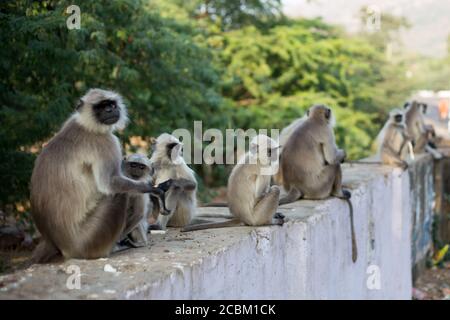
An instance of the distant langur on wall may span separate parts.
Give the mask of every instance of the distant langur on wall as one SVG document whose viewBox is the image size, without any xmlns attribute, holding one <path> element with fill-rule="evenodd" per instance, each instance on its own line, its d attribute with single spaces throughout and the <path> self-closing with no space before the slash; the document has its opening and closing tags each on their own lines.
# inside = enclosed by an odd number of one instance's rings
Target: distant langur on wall
<svg viewBox="0 0 450 320">
<path fill-rule="evenodd" d="M 411 103 L 406 102 L 404 106 L 405 110 L 405 121 L 407 129 L 408 135 L 412 137 L 414 142 L 414 153 L 420 153 L 427 152 L 431 154 L 435 159 L 442 159 L 442 154 L 429 145 L 430 139 L 430 135 L 432 136 L 434 133 L 434 128 L 431 126 L 425 124 L 424 114 L 427 110 L 427 105 L 419 103 L 416 100 Z"/>
<path fill-rule="evenodd" d="M 270 186 L 270 182 L 273 171 L 273 163 L 277 162 L 279 147 L 277 142 L 265 135 L 258 135 L 252 139 L 250 146 L 250 150 L 241 158 L 233 169 L 229 177 L 227 189 L 228 207 L 234 218 L 225 222 L 197 224 L 188 226 L 182 229 L 182 231 L 190 231 L 237 226 L 243 224 L 249 226 L 276 225 L 282 225 L 284 222 L 284 216 L 277 212 L 280 190 L 278 186 Z"/>
<path fill-rule="evenodd" d="M 353 208 L 350 200 L 351 194 L 349 191 L 342 188 L 342 178 L 341 163 L 344 162 L 346 155 L 345 151 L 337 148 L 333 128 L 334 118 L 330 108 L 323 105 L 315 105 L 308 110 L 307 114 L 307 118 L 299 125 L 295 129 L 290 136 L 283 148 L 280 159 L 281 168 L 283 176 L 283 185 L 288 194 L 280 200 L 280 204 L 290 203 L 299 199 L 311 199 L 315 200 L 324 199 L 330 196 L 334 196 L 346 200 L 350 209 L 350 222 L 352 241 L 352 260 L 355 262 L 357 258 L 357 250 L 353 219 Z"/>
<path fill-rule="evenodd" d="M 115 92 L 98 89 L 91 89 L 81 99 L 76 111 L 44 148 L 36 160 L 31 180 L 31 212 L 37 228 L 42 236 L 41 240 L 33 255 L 32 262 L 47 262 L 60 255 L 66 258 L 76 258 L 93 259 L 107 256 L 122 234 L 126 234 L 135 227 L 128 219 L 127 211 L 129 194 L 150 193 L 159 196 L 164 192 L 145 181 L 136 181 L 124 176 L 121 169 L 122 153 L 118 138 L 113 133 L 116 129 L 124 128 L 127 121 L 126 109 L 121 96 Z"/>
<path fill-rule="evenodd" d="M 172 184 L 166 193 L 166 206 L 171 214 L 165 216 L 161 215 L 158 216 L 158 223 L 164 231 L 167 226 L 174 227 L 184 227 L 190 223 L 196 212 L 196 194 L 197 184 L 193 170 L 189 168 L 182 156 L 182 144 L 175 136 L 163 132 L 154 142 L 153 149 L 153 153 L 150 160 L 154 171 L 153 181 L 156 185 L 170 179 L 172 180 Z"/>
<path fill-rule="evenodd" d="M 383 164 L 402 166 L 405 170 L 408 166 L 406 159 L 407 159 L 407 154 L 408 145 L 411 145 L 412 138 L 408 135 L 402 110 L 396 109 L 391 112 L 387 124 L 384 128 L 383 139 L 379 147 L 378 154 Z"/>
</svg>

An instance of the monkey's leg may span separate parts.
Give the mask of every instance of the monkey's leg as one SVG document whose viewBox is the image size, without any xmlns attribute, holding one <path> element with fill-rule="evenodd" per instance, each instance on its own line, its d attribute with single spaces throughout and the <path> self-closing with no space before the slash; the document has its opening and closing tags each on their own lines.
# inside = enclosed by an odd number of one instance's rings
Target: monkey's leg
<svg viewBox="0 0 450 320">
<path fill-rule="evenodd" d="M 276 224 L 282 224 L 284 220 L 280 219 L 274 219 L 278 205 L 280 193 L 280 188 L 277 186 L 271 186 L 269 192 L 256 204 L 252 213 L 248 216 L 241 216 L 241 220 L 248 225 L 254 226 Z"/>
<path fill-rule="evenodd" d="M 331 195 L 342 199 L 348 199 L 349 197 L 350 192 L 347 190 L 342 189 L 342 171 L 340 163 L 335 165 L 333 165 L 333 171 L 335 172 L 335 176 L 331 193 Z"/>
<path fill-rule="evenodd" d="M 286 195 L 281 199 L 279 201 L 279 205 L 281 205 L 291 203 L 296 201 L 302 198 L 303 196 L 302 192 L 297 189 L 298 188 L 293 187 L 292 186 L 287 195 Z"/>
<path fill-rule="evenodd" d="M 425 146 L 425 151 L 430 154 L 432 155 L 435 160 L 439 160 L 443 157 L 441 153 L 435 149 L 428 145 Z"/>
<path fill-rule="evenodd" d="M 128 199 L 128 194 L 115 194 L 117 195 L 107 197 L 101 200 L 93 212 L 90 213 L 82 224 L 74 232 L 67 235 L 67 242 L 61 247 L 64 257 L 69 258 L 94 259 L 108 256 L 111 250 L 119 238 L 125 227 L 127 215 Z"/>
<path fill-rule="evenodd" d="M 164 215 L 160 213 L 158 217 L 158 222 L 163 230 L 167 230 L 167 225 L 174 214 L 177 208 L 179 199 L 183 190 L 178 186 L 173 186 L 167 191 L 165 199 L 166 205 L 166 207 L 170 213 L 166 215 Z"/>
<path fill-rule="evenodd" d="M 400 154 L 397 154 L 396 152 L 389 148 L 384 148 L 382 156 L 382 160 L 383 164 L 393 165 L 401 167 L 405 170 L 407 169 L 408 165 L 406 161 L 402 160 Z"/>
<path fill-rule="evenodd" d="M 428 141 L 426 132 L 425 134 L 421 134 L 419 138 L 417 140 L 414 147 L 414 151 L 415 153 L 419 153 L 423 152 Z"/>
<path fill-rule="evenodd" d="M 51 262 L 56 259 L 56 258 L 61 257 L 61 253 L 55 245 L 54 245 L 49 241 L 43 238 L 42 237 L 39 243 L 33 252 L 32 256 L 29 262 L 30 264 L 39 263 L 46 263 Z"/>
<path fill-rule="evenodd" d="M 124 230 L 122 233 L 122 239 L 126 237 L 131 231 L 137 227 L 140 222 L 144 217 L 144 213 L 145 207 L 144 209 L 145 202 L 140 199 L 133 199 L 134 201 L 133 209 L 132 211 L 128 213 Z"/>
</svg>

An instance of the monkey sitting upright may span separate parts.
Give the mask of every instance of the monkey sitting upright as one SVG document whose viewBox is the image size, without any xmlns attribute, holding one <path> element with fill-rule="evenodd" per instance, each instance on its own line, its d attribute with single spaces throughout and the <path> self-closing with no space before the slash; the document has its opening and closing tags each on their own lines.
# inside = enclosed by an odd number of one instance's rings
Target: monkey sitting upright
<svg viewBox="0 0 450 320">
<path fill-rule="evenodd" d="M 229 209 L 234 218 L 230 221 L 215 223 L 205 223 L 187 226 L 182 229 L 183 232 L 215 228 L 237 226 L 242 223 L 247 226 L 280 225 L 284 224 L 284 216 L 277 212 L 280 190 L 278 186 L 270 186 L 270 182 L 273 169 L 272 166 L 273 160 L 278 158 L 278 154 L 279 144 L 272 139 L 265 135 L 260 134 L 252 139 L 250 146 L 250 150 L 241 158 L 233 169 L 228 180 L 227 192 L 228 204 Z"/>
<path fill-rule="evenodd" d="M 154 169 L 153 182 L 159 184 L 170 179 L 172 184 L 166 193 L 166 206 L 171 214 L 164 216 L 159 214 L 158 219 L 159 227 L 165 230 L 167 226 L 174 227 L 183 227 L 190 223 L 196 212 L 196 196 L 197 182 L 195 178 L 193 170 L 188 167 L 182 156 L 182 143 L 174 136 L 163 132 L 154 142 L 153 149 L 154 150 L 150 160 L 151 164 Z"/>
<path fill-rule="evenodd" d="M 334 119 L 331 109 L 323 105 L 315 105 L 308 110 L 306 119 L 296 127 L 286 142 L 281 153 L 280 161 L 283 181 L 283 185 L 288 194 L 280 200 L 280 204 L 290 203 L 299 199 L 308 199 L 317 200 L 324 199 L 330 196 L 335 196 L 348 202 L 350 210 L 350 220 L 352 240 L 352 260 L 355 262 L 357 258 L 357 252 L 355 235 L 353 221 L 353 209 L 350 200 L 351 194 L 349 191 L 342 188 L 342 177 L 341 164 L 344 160 L 346 156 L 345 151 L 337 148 L 334 133 L 332 128 Z"/>
<path fill-rule="evenodd" d="M 123 234 L 121 243 L 125 242 L 126 245 L 133 247 L 145 246 L 148 242 L 148 237 L 149 221 L 150 215 L 157 217 L 161 208 L 164 206 L 164 200 L 160 201 L 160 198 L 143 194 L 132 194 L 129 196 L 127 226 Z M 139 154 L 132 154 L 125 158 L 122 163 L 122 170 L 126 177 L 136 180 L 151 183 L 152 177 L 152 170 L 150 161 L 146 156 Z M 167 214 L 170 212 L 162 210 L 161 214 Z M 127 231 L 135 226 L 129 233 Z M 163 205 L 159 205 L 161 201 Z"/>
<path fill-rule="evenodd" d="M 383 164 L 400 166 L 405 169 L 409 166 L 406 161 L 407 156 L 404 147 L 412 143 L 412 137 L 408 136 L 403 114 L 401 110 L 396 109 L 391 112 L 388 121 L 384 128 L 383 139 L 379 147 L 378 154 Z"/>
<path fill-rule="evenodd" d="M 411 103 L 405 103 L 404 107 L 405 109 L 405 121 L 407 129 L 408 135 L 412 137 L 414 141 L 414 152 L 418 153 L 422 153 L 425 151 L 431 154 L 434 159 L 442 159 L 442 154 L 433 148 L 429 146 L 429 137 L 435 129 L 425 125 L 424 116 L 424 111 L 425 113 L 427 108 L 423 108 L 423 104 L 418 103 L 416 100 Z"/>
<path fill-rule="evenodd" d="M 301 124 L 302 124 L 307 117 L 305 116 L 307 115 L 304 116 L 295 120 L 288 126 L 282 129 L 279 140 L 280 144 L 279 154 L 281 153 L 282 149 L 283 145 L 284 146 L 294 130 Z M 279 167 L 275 175 L 272 177 L 275 184 L 280 186 L 284 185 L 283 184 L 282 176 L 283 178 L 281 167 Z"/>
<path fill-rule="evenodd" d="M 94 259 L 107 256 L 129 224 L 127 213 L 129 193 L 150 193 L 161 196 L 162 191 L 145 181 L 135 181 L 124 176 L 121 171 L 122 152 L 118 138 L 113 133 L 116 129 L 124 128 L 127 121 L 126 109 L 119 94 L 101 89 L 91 89 L 81 99 L 76 111 L 44 148 L 36 160 L 31 179 L 31 211 L 35 223 L 42 236 L 41 240 L 32 257 L 32 262 L 47 262 L 60 255 L 66 258 Z"/>
</svg>

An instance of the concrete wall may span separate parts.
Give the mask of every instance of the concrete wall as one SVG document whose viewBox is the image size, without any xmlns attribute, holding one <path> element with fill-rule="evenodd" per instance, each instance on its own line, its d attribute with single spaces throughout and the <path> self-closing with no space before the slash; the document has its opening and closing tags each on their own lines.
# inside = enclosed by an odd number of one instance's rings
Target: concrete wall
<svg viewBox="0 0 450 320">
<path fill-rule="evenodd" d="M 412 286 L 411 263 L 423 258 L 430 245 L 431 204 L 433 195 L 432 179 L 428 176 L 432 171 L 432 161 L 427 155 L 418 159 L 408 172 L 371 164 L 346 165 L 344 169 L 344 183 L 352 192 L 359 257 L 355 264 L 351 259 L 351 244 L 348 205 L 339 199 L 330 199 L 323 201 L 301 201 L 281 207 L 279 211 L 284 213 L 289 220 L 283 227 L 239 227 L 180 234 L 177 229 L 170 229 L 166 235 L 152 235 L 151 246 L 114 255 L 108 258 L 91 261 L 73 260 L 47 266 L 34 266 L 22 272 L 0 277 L 0 299 L 31 298 L 83 299 L 88 298 L 169 299 L 410 299 Z M 66 273 L 71 265 L 81 270 L 80 289 L 70 289 L 75 280 Z M 207 211 L 220 213 L 227 209 L 215 208 Z"/>
</svg>

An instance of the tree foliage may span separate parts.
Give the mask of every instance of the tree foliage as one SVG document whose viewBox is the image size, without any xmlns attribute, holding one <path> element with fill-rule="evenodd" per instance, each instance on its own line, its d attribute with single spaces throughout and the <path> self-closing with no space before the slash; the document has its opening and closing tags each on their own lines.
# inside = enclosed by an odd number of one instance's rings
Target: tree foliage
<svg viewBox="0 0 450 320">
<path fill-rule="evenodd" d="M 391 32 L 404 24 L 392 18 L 390 30 L 375 37 L 364 35 L 350 36 L 338 27 L 327 24 L 318 19 L 291 20 L 282 16 L 280 0 L 191 0 L 140 0 L 86 1 L 50 0 L 42 1 L 18 0 L 0 3 L 0 71 L 2 75 L 0 82 L 0 175 L 4 178 L 0 188 L 0 209 L 5 210 L 6 205 L 26 200 L 28 196 L 28 183 L 35 155 L 73 110 L 77 99 L 90 87 L 110 88 L 121 93 L 127 102 L 132 122 L 120 138 L 125 142 L 132 136 L 148 137 L 179 128 L 191 129 L 195 120 L 202 120 L 204 128 L 282 129 L 315 103 L 326 103 L 334 109 L 338 122 L 336 133 L 339 146 L 345 148 L 352 159 L 370 154 L 370 143 L 384 120 L 387 110 L 404 99 L 412 85 L 404 78 L 406 66 L 388 61 L 385 54 L 386 42 L 392 40 Z M 67 30 L 65 9 L 74 3 L 81 8 L 81 30 Z M 223 167 L 208 168 L 196 167 L 200 177 L 214 176 L 225 185 L 226 173 Z M 207 185 L 212 179 L 205 179 Z"/>
<path fill-rule="evenodd" d="M 132 122 L 125 135 L 151 136 L 180 127 L 190 127 L 194 119 L 201 120 L 214 127 L 226 122 L 224 112 L 220 112 L 221 98 L 216 89 L 219 77 L 211 62 L 211 53 L 194 42 L 199 30 L 187 24 L 182 24 L 147 10 L 142 1 L 57 1 L 22 1 L 2 2 L 0 6 L 1 45 L 0 56 L 0 71 L 2 75 L 0 82 L 0 120 L 0 174 L 3 178 L 0 204 L 10 203 L 25 198 L 34 155 L 29 151 L 50 137 L 73 110 L 77 99 L 90 87 L 112 88 L 123 94 L 127 101 Z M 78 4 L 81 9 L 82 28 L 78 30 L 67 30 L 65 9 L 72 4 Z M 12 162 L 21 166 L 11 166 Z"/>
</svg>

